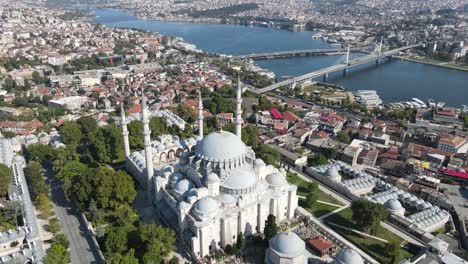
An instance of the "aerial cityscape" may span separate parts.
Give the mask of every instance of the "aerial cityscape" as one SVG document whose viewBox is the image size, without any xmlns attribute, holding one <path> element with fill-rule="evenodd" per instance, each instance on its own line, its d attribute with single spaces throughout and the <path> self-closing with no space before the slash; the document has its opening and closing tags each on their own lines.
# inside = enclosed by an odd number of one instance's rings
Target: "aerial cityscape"
<svg viewBox="0 0 468 264">
<path fill-rule="evenodd" d="M 468 2 L 464 0 L 370 0 L 243 0 L 239 1 L 221 0 L 0 0 L 0 263 L 84 264 L 174 264 L 178 263 L 355 264 L 468 264 Z"/>
</svg>

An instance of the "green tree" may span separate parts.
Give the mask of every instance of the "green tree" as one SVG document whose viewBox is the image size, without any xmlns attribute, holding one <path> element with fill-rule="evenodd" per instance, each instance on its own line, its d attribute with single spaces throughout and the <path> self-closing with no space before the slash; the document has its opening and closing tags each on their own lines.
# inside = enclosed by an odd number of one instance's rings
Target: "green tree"
<svg viewBox="0 0 468 264">
<path fill-rule="evenodd" d="M 314 166 L 317 166 L 329 164 L 329 162 L 327 158 L 321 153 L 318 154 L 314 156 L 310 159 L 310 164 Z"/>
<path fill-rule="evenodd" d="M 3 164 L 0 164 L 0 196 L 4 197 L 7 195 L 8 191 L 9 185 L 12 181 L 12 172 L 10 168 Z"/>
<path fill-rule="evenodd" d="M 337 153 L 336 149 L 332 148 L 326 148 L 328 149 L 324 149 L 322 152 L 328 160 L 329 159 L 335 159 L 337 154 Z"/>
<path fill-rule="evenodd" d="M 39 163 L 35 161 L 31 161 L 25 169 L 25 174 L 29 189 L 31 196 L 33 200 L 37 201 L 39 194 L 46 194 L 46 196 L 49 192 L 49 187 L 45 182 L 41 172 L 42 167 Z"/>
<path fill-rule="evenodd" d="M 175 236 L 175 232 L 171 229 L 162 227 L 155 224 L 146 224 L 140 223 L 139 229 L 140 239 L 145 242 L 146 246 L 145 254 L 143 258 L 144 263 L 155 263 L 159 264 L 159 261 L 151 262 L 155 260 L 161 260 L 159 258 L 153 259 L 154 255 L 158 255 L 161 257 L 166 257 L 170 252 L 176 250 L 174 245 L 176 240 Z"/>
<path fill-rule="evenodd" d="M 363 199 L 359 199 L 359 200 L 352 202 L 351 206 L 352 214 L 352 218 L 356 223 L 357 227 L 363 230 L 368 230 L 373 231 L 380 223 L 386 216 L 386 212 L 382 205 L 368 201 Z"/>
<path fill-rule="evenodd" d="M 26 152 L 26 156 L 28 160 L 29 161 L 33 160 L 42 163 L 48 161 L 53 157 L 54 153 L 54 149 L 51 145 L 33 144 L 32 144 L 27 147 Z"/>
<path fill-rule="evenodd" d="M 389 263 L 397 263 L 396 261 L 398 256 L 400 255 L 401 249 L 400 242 L 395 240 L 392 240 L 387 243 L 385 247 L 385 255 L 391 258 L 391 262 Z"/>
<path fill-rule="evenodd" d="M 138 264 L 139 262 L 137 258 L 135 257 L 135 253 L 134 249 L 130 249 L 127 253 L 123 255 L 119 254 L 118 253 L 114 255 L 110 261 L 110 264 Z"/>
<path fill-rule="evenodd" d="M 58 219 L 56 218 L 49 220 L 48 231 L 55 235 L 56 234 L 61 230 L 60 224 Z"/>
<path fill-rule="evenodd" d="M 151 131 L 151 135 L 152 139 L 156 139 L 157 137 L 163 135 L 165 132 L 166 134 L 167 126 L 166 121 L 161 117 L 152 117 L 149 124 Z"/>
<path fill-rule="evenodd" d="M 16 133 L 11 131 L 3 131 L 2 134 L 4 137 L 10 139 L 16 137 Z"/>
<path fill-rule="evenodd" d="M 35 84 L 40 84 L 44 82 L 44 80 L 37 71 L 33 71 L 32 75 L 32 79 Z"/>
<path fill-rule="evenodd" d="M 9 221 L 14 222 L 16 227 L 18 226 L 18 216 L 21 214 L 22 210 L 22 205 L 20 201 L 12 201 L 4 203 L 4 207 L 2 209 L 5 220 Z"/>
<path fill-rule="evenodd" d="M 158 243 L 149 243 L 146 248 L 145 251 L 143 258 L 143 260 L 142 258 L 144 264 L 160 264 L 163 258 L 162 259 L 162 254 L 161 250 L 162 250 Z"/>
<path fill-rule="evenodd" d="M 267 219 L 265 222 L 264 232 L 265 240 L 268 241 L 278 233 L 279 229 L 276 223 L 276 218 L 275 216 L 270 214 L 271 215 L 268 215 Z"/>
<path fill-rule="evenodd" d="M 38 208 L 41 213 L 40 217 L 43 219 L 48 219 L 50 216 L 52 208 L 50 201 L 46 193 L 39 193 L 37 197 L 37 204 Z"/>
<path fill-rule="evenodd" d="M 177 256 L 174 255 L 169 261 L 169 264 L 179 264 L 179 258 L 178 260 Z"/>
<path fill-rule="evenodd" d="M 68 248 L 70 243 L 67 238 L 65 234 L 61 233 L 55 235 L 54 240 L 55 242 L 61 244 L 63 247 Z"/>
<path fill-rule="evenodd" d="M 81 116 L 77 121 L 77 122 L 80 126 L 81 131 L 85 136 L 90 134 L 96 132 L 99 127 L 98 128 L 97 122 L 93 117 L 89 116 Z"/>
<path fill-rule="evenodd" d="M 132 202 L 136 195 L 136 192 L 133 180 L 126 172 L 122 171 L 115 171 L 107 167 L 99 167 L 95 172 L 95 176 L 94 181 L 96 188 L 96 200 L 102 208 L 116 208 L 124 204 L 128 204 Z"/>
<path fill-rule="evenodd" d="M 69 263 L 71 262 L 69 253 L 65 247 L 58 243 L 53 243 L 48 251 L 47 255 L 44 259 L 44 263 L 47 264 L 60 264 Z"/>
<path fill-rule="evenodd" d="M 265 161 L 265 163 L 273 165 L 275 165 L 279 164 L 280 160 L 280 153 L 273 148 L 268 145 L 264 144 L 262 144 L 256 151 L 259 158 Z"/>
<path fill-rule="evenodd" d="M 244 236 L 242 232 L 240 232 L 237 237 L 236 244 L 236 249 L 237 251 L 241 251 L 244 247 L 245 245 Z"/>
<path fill-rule="evenodd" d="M 336 140 L 343 143 L 348 144 L 351 142 L 351 139 L 348 133 L 341 131 L 336 134 L 335 139 Z"/>
<path fill-rule="evenodd" d="M 308 192 L 306 198 L 306 204 L 308 208 L 312 208 L 314 204 L 315 204 L 318 198 L 319 187 L 317 182 L 310 182 L 308 185 L 307 190 Z"/>
<path fill-rule="evenodd" d="M 83 181 L 83 177 L 88 169 L 86 165 L 78 161 L 71 161 L 64 164 L 64 165 L 56 175 L 58 179 L 62 182 L 62 186 L 64 190 L 65 194 L 68 199 L 72 198 L 74 194 L 76 194 L 78 189 L 81 184 L 79 183 Z"/>
<path fill-rule="evenodd" d="M 129 143 L 131 148 L 134 149 L 139 149 L 143 148 L 143 136 L 142 132 L 143 126 L 141 121 L 137 120 L 133 121 L 128 124 L 129 138 Z"/>
<path fill-rule="evenodd" d="M 67 121 L 62 124 L 61 129 L 63 142 L 66 144 L 71 144 L 69 143 L 75 144 L 79 143 L 82 137 L 81 127 L 75 122 L 69 121 Z"/>
<path fill-rule="evenodd" d="M 107 256 L 111 256 L 116 253 L 122 254 L 121 253 L 125 251 L 126 251 L 128 247 L 127 244 L 128 239 L 127 235 L 127 231 L 125 228 L 117 227 L 110 227 L 105 240 L 105 246 L 106 254 Z"/>
</svg>

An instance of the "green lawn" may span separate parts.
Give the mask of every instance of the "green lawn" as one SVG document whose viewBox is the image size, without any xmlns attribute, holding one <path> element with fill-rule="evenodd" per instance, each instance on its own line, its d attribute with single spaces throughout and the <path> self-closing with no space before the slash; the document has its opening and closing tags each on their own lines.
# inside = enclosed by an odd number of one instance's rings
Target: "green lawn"
<svg viewBox="0 0 468 264">
<path fill-rule="evenodd" d="M 330 225 L 331 228 L 351 242 L 373 257 L 377 260 L 382 263 L 390 263 L 390 259 L 385 254 L 385 247 L 386 243 L 367 237 L 362 236 L 356 233 Z M 352 210 L 349 208 L 343 210 L 324 219 L 325 223 L 329 222 L 344 226 L 350 228 L 357 229 L 355 222 L 352 219 Z M 380 225 L 374 235 L 375 236 L 384 239 L 388 241 L 397 241 L 403 244 L 404 240 L 399 237 L 381 226 Z M 411 258 L 413 255 L 402 248 L 400 255 L 397 259 L 397 264 L 401 260 Z"/>
<path fill-rule="evenodd" d="M 300 197 L 299 201 L 299 205 L 310 212 L 311 213 L 316 217 L 318 217 L 322 216 L 339 208 L 339 207 L 332 206 L 330 205 L 317 202 L 314 204 L 312 208 L 310 208 L 306 207 L 305 202 L 304 204 L 305 199 L 301 199 Z"/>
<path fill-rule="evenodd" d="M 307 207 L 304 202 L 305 199 L 301 198 L 299 200 L 299 205 L 307 210 L 315 216 L 319 217 L 328 213 L 340 207 L 330 205 L 317 202 L 310 208 Z M 298 195 L 305 197 L 307 196 L 307 190 L 308 182 L 307 182 L 298 176 L 294 173 L 288 173 L 287 180 L 294 185 L 298 186 Z M 327 194 L 320 190 L 318 190 L 318 200 L 330 203 L 340 205 L 338 206 L 343 206 L 343 204 L 332 196 Z"/>
<path fill-rule="evenodd" d="M 307 196 L 307 190 L 308 182 L 307 182 L 298 176 L 294 173 L 287 173 L 287 181 L 299 187 L 298 188 L 297 194 L 304 197 Z M 342 206 L 343 204 L 339 201 L 333 197 L 320 190 L 318 190 L 318 200 L 339 205 Z"/>
</svg>

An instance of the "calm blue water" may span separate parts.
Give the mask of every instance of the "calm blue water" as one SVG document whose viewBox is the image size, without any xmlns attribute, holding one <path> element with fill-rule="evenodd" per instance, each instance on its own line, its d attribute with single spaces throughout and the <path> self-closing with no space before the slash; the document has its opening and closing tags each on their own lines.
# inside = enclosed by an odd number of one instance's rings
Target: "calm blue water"
<svg viewBox="0 0 468 264">
<path fill-rule="evenodd" d="M 136 28 L 163 33 L 175 37 L 182 37 L 185 41 L 195 44 L 198 48 L 211 52 L 236 55 L 272 51 L 319 48 L 329 47 L 328 43 L 320 40 L 312 39 L 312 32 L 293 32 L 279 29 L 236 25 L 224 25 L 200 23 L 152 21 L 138 19 L 124 11 L 105 9 L 94 9 L 97 16 L 96 22 L 113 27 L 125 27 Z M 454 70 L 404 61 L 386 61 L 377 66 L 373 63 L 352 68 L 345 77 L 342 73 L 334 73 L 329 76 L 328 82 L 343 86 L 351 90 L 366 89 L 376 89 L 384 102 L 403 101 L 415 97 L 425 100 L 432 98 L 438 101 L 444 101 L 450 105 L 457 106 L 468 103 L 468 72 Z M 344 60 L 343 56 L 317 56 L 313 57 L 298 57 L 259 61 L 255 62 L 260 66 L 273 71 L 279 79 L 283 76 L 295 76 L 336 64 Z"/>
</svg>

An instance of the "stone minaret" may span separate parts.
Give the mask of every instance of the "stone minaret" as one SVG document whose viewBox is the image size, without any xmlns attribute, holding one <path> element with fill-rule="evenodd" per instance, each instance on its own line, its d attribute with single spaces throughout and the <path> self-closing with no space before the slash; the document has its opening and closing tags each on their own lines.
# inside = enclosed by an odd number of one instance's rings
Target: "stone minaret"
<svg viewBox="0 0 468 264">
<path fill-rule="evenodd" d="M 129 136 L 128 138 L 129 132 L 128 133 L 127 123 L 128 123 L 125 116 L 125 111 L 123 105 L 123 101 L 120 106 L 121 114 L 121 126 L 123 139 L 124 145 L 125 157 L 127 157 L 130 155 Z"/>
<path fill-rule="evenodd" d="M 203 109 L 202 96 L 201 91 L 199 91 L 198 106 L 198 123 L 199 137 L 202 138 L 203 138 L 203 124 L 204 120 L 203 115 Z"/>
<path fill-rule="evenodd" d="M 152 151 L 151 138 L 150 139 L 151 132 L 149 126 L 148 110 L 146 105 L 146 101 L 144 93 L 143 88 L 141 89 L 142 95 L 142 100 L 141 98 L 142 103 L 141 110 L 143 127 L 144 145 L 146 162 L 146 166 L 147 172 L 146 170 L 147 192 L 147 198 L 151 200 L 151 182 L 154 174 L 153 161 L 153 155 Z"/>
<path fill-rule="evenodd" d="M 241 137 L 241 131 L 243 119 L 242 118 L 242 102 L 241 93 L 242 93 L 240 81 L 240 76 L 238 76 L 237 92 L 236 103 L 236 110 L 235 127 L 236 127 L 235 131 L 237 136 Z"/>
</svg>

